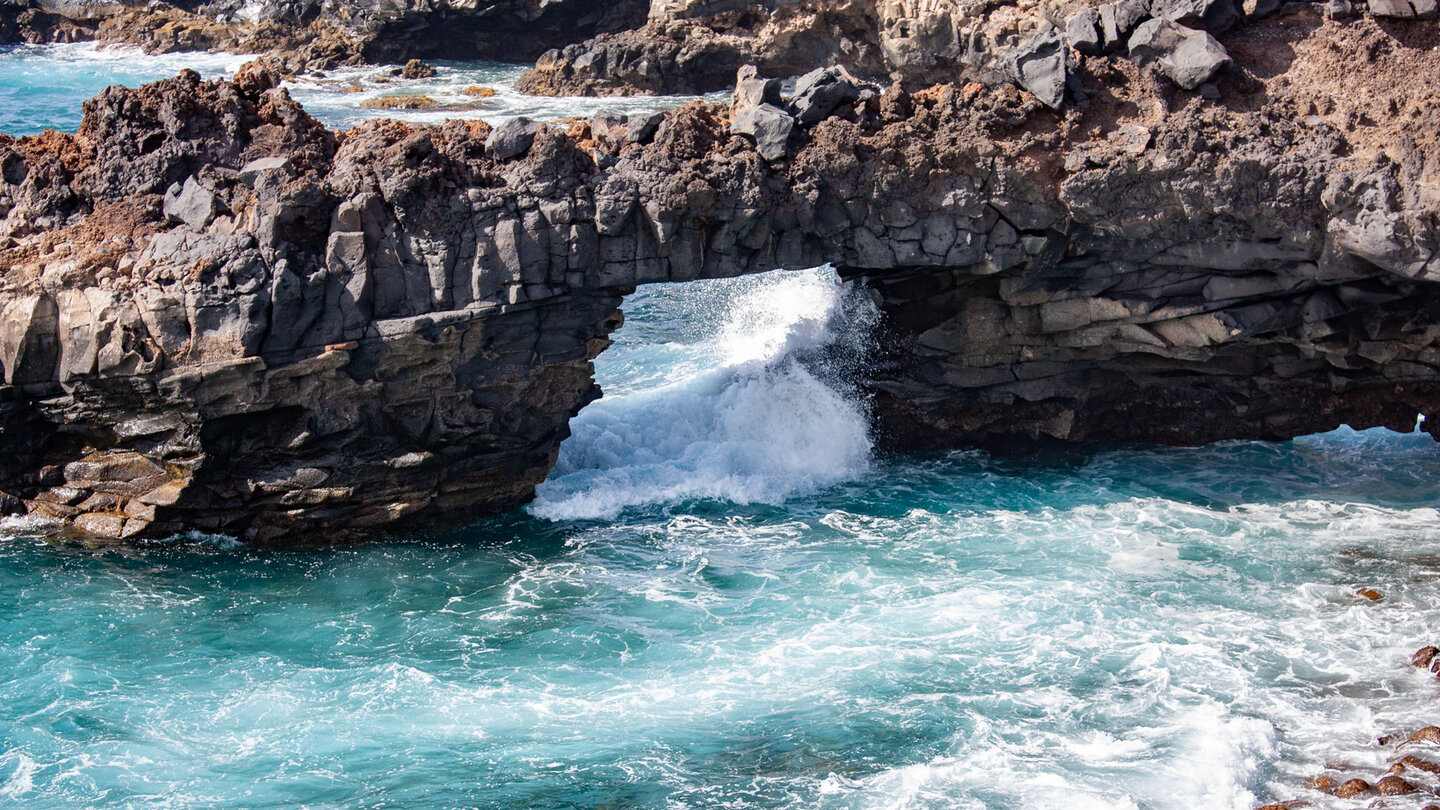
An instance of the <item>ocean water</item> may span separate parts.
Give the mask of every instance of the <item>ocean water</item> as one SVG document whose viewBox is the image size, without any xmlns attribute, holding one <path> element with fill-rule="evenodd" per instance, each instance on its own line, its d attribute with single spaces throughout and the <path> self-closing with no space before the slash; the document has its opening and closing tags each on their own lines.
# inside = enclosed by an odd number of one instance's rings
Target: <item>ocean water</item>
<svg viewBox="0 0 1440 810">
<path fill-rule="evenodd" d="M 1426 435 L 1344 430 L 1282 443 L 1228 442 L 1196 449 L 1108 448 L 1003 458 L 972 451 L 889 458 L 872 452 L 863 399 L 845 381 L 869 347 L 875 316 L 866 299 L 821 270 L 642 288 L 626 301 L 628 322 L 596 367 L 608 395 L 579 414 L 556 470 L 530 507 L 456 531 L 346 548 L 255 550 L 213 536 L 95 549 L 46 538 L 38 528 L 13 521 L 0 539 L 0 805 L 21 807 L 828 808 L 1245 808 L 1301 797 L 1319 808 L 1363 807 L 1306 790 L 1303 781 L 1323 771 L 1375 780 L 1396 753 L 1435 754 L 1432 746 L 1378 747 L 1376 737 L 1439 722 L 1440 680 L 1406 665 L 1440 621 L 1440 450 Z M 1418 809 L 1427 802 L 1412 795 L 1383 806 Z M 1378 603 L 1355 595 L 1360 586 L 1383 592 Z"/>
<path fill-rule="evenodd" d="M 688 96 L 609 98 L 548 98 L 517 93 L 512 86 L 526 67 L 505 63 L 436 61 L 437 76 L 421 80 L 404 80 L 390 75 L 396 66 L 376 66 L 338 69 L 319 77 L 310 75 L 285 83 L 288 90 L 311 114 L 331 128 L 347 128 L 367 119 L 383 117 L 422 123 L 437 123 L 446 119 L 483 119 L 495 125 L 520 115 L 543 121 L 608 112 L 628 113 L 666 109 L 697 98 Z M 174 76 L 183 69 L 194 69 L 207 79 L 228 77 L 253 56 L 218 53 L 188 53 L 149 55 L 130 47 L 101 47 L 88 43 L 0 47 L 0 132 L 15 135 L 33 135 L 48 127 L 74 133 L 82 119 L 82 103 L 111 84 L 134 86 Z M 435 101 L 436 106 L 421 110 L 376 109 L 363 106 L 366 101 L 389 95 L 424 95 Z M 472 87 L 490 88 L 496 94 L 484 100 L 465 95 L 460 91 Z"/>
</svg>

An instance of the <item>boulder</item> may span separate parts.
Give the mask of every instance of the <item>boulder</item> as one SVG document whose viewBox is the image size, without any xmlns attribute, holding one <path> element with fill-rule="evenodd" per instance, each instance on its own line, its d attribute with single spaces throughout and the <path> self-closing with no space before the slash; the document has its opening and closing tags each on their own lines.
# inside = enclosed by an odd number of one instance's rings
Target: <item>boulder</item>
<svg viewBox="0 0 1440 810">
<path fill-rule="evenodd" d="M 411 58 L 401 70 L 401 76 L 406 79 L 415 80 L 419 79 L 430 78 L 436 75 L 436 69 L 432 66 L 417 58 Z"/>
<path fill-rule="evenodd" d="M 1338 786 L 1335 790 L 1333 795 L 1339 798 L 1345 799 L 1350 798 L 1368 793 L 1372 790 L 1371 785 L 1363 779 L 1356 778 L 1348 780 Z"/>
<path fill-rule="evenodd" d="M 1369 6 L 1372 16 L 1406 19 L 1431 20 L 1437 18 L 1437 0 L 1371 0 Z"/>
<path fill-rule="evenodd" d="M 1070 17 L 1066 26 L 1066 36 L 1071 47 L 1081 54 L 1090 55 L 1098 54 L 1102 48 L 1102 39 L 1099 29 L 1100 17 L 1098 12 L 1093 9 L 1083 9 Z"/>
<path fill-rule="evenodd" d="M 1232 63 L 1223 46 L 1208 33 L 1187 28 L 1169 20 L 1151 19 L 1141 24 L 1129 39 L 1130 56 L 1142 67 L 1154 67 L 1184 89 L 1194 90 Z"/>
<path fill-rule="evenodd" d="M 485 145 L 487 156 L 497 160 L 508 160 L 525 154 L 531 147 L 539 128 L 539 123 L 525 117 L 520 117 L 506 122 L 493 130 L 487 139 Z"/>
<path fill-rule="evenodd" d="M 628 117 L 627 122 L 628 140 L 632 143 L 645 143 L 654 137 L 660 125 L 664 120 L 665 116 L 663 112 L 633 114 Z"/>
<path fill-rule="evenodd" d="M 240 170 L 239 178 L 242 183 L 252 188 L 266 175 L 277 172 L 290 173 L 293 167 L 290 159 L 286 157 L 268 157 L 250 161 Z"/>
<path fill-rule="evenodd" d="M 202 186 L 193 176 L 187 178 L 183 185 L 173 184 L 165 193 L 162 210 L 168 220 L 175 223 L 182 223 L 195 231 L 202 231 L 218 215 L 220 206 L 214 194 Z"/>
<path fill-rule="evenodd" d="M 1380 779 L 1374 786 L 1376 791 L 1383 795 L 1393 796 L 1398 795 L 1405 795 L 1416 792 L 1417 788 L 1409 781 L 1397 775 L 1389 775 Z"/>
<path fill-rule="evenodd" d="M 795 126 L 795 119 L 779 108 L 769 104 L 761 104 L 746 111 L 735 117 L 731 125 L 731 132 L 747 135 L 755 140 L 760 155 L 767 160 L 774 161 L 783 158 L 788 152 L 788 143 Z"/>
<path fill-rule="evenodd" d="M 736 86 L 732 98 L 731 111 L 732 117 L 762 104 L 768 104 L 778 107 L 784 104 L 781 94 L 781 84 L 778 79 L 758 79 L 758 69 L 753 65 L 746 65 L 738 70 Z"/>
<path fill-rule="evenodd" d="M 789 108 L 796 122 L 803 127 L 813 126 L 828 117 L 843 104 L 852 103 L 860 98 L 862 85 L 841 67 L 818 68 L 806 74 L 798 80 Z"/>
<path fill-rule="evenodd" d="M 1012 77 L 1018 84 L 1052 109 L 1058 109 L 1063 105 L 1066 82 L 1066 64 L 1065 45 L 1060 35 L 1052 29 L 1038 33 L 1026 43 L 1015 49 L 1010 56 L 1010 66 Z"/>
<path fill-rule="evenodd" d="M 1236 0 L 1153 0 L 1149 12 L 1154 18 L 1196 26 L 1213 33 L 1220 33 L 1232 27 L 1243 18 L 1243 14 Z"/>
<path fill-rule="evenodd" d="M 1437 655 L 1440 655 L 1440 648 L 1433 646 L 1425 646 L 1416 651 L 1412 656 L 1411 661 L 1412 666 L 1420 668 L 1429 668 Z"/>
<path fill-rule="evenodd" d="M 1103 44 L 1106 50 L 1124 46 L 1130 34 L 1148 15 L 1148 8 L 1145 0 L 1119 0 L 1119 2 L 1102 4 L 1098 9 Z"/>
</svg>

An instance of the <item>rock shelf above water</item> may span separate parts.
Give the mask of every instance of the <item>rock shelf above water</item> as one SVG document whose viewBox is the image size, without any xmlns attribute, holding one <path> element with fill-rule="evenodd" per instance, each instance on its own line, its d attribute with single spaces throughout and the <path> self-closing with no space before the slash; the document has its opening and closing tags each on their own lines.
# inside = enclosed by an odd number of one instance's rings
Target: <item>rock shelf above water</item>
<svg viewBox="0 0 1440 810">
<path fill-rule="evenodd" d="M 1409 429 L 1440 395 L 1439 83 L 1414 80 L 1440 71 L 1434 23 L 1287 15 L 1246 23 L 1223 34 L 1234 66 L 1211 99 L 1154 79 L 1127 57 L 1094 56 L 1087 104 L 1057 113 L 1012 85 L 942 84 L 916 91 L 861 87 L 843 74 L 813 77 L 799 98 L 775 98 L 764 71 L 746 72 L 770 123 L 744 126 L 727 106 L 694 103 L 664 115 L 514 126 L 500 133 L 477 121 L 418 127 L 384 120 L 334 134 L 311 119 L 262 67 L 210 84 L 191 74 L 134 90 L 112 88 L 89 103 L 79 134 L 0 140 L 0 432 L 0 505 L 119 538 L 201 528 L 268 542 L 343 538 L 457 523 L 522 504 L 551 467 L 570 418 L 598 395 L 590 365 L 621 321 L 621 298 L 636 285 L 835 263 L 843 277 L 873 288 L 885 314 L 881 361 L 866 374 L 881 443 L 900 450 L 1050 440 L 1192 443 L 1239 437 L 1278 439 L 1346 424 Z"/>
</svg>

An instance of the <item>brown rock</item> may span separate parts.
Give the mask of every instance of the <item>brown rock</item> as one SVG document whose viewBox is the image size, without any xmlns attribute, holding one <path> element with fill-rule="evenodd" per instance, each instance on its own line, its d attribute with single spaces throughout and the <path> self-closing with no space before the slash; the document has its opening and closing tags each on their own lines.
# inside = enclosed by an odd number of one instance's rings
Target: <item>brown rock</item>
<svg viewBox="0 0 1440 810">
<path fill-rule="evenodd" d="M 1432 726 L 1426 726 L 1413 733 L 1405 742 L 1425 742 L 1440 743 L 1440 727 Z"/>
<path fill-rule="evenodd" d="M 1437 654 L 1440 654 L 1440 648 L 1433 646 L 1425 646 L 1416 651 L 1412 656 L 1411 665 L 1420 668 L 1429 668 L 1434 660 Z"/>
<path fill-rule="evenodd" d="M 1383 599 L 1383 594 L 1377 590 L 1370 588 L 1360 588 L 1355 592 L 1359 595 L 1371 601 L 1379 601 Z"/>
<path fill-rule="evenodd" d="M 1348 780 L 1337 787 L 1334 792 L 1334 795 L 1340 798 L 1350 798 L 1370 792 L 1372 789 L 1371 785 L 1363 779 L 1356 778 Z"/>
<path fill-rule="evenodd" d="M 402 69 L 400 74 L 403 78 L 413 80 L 430 78 L 436 75 L 436 69 L 432 66 L 417 58 L 418 59 L 410 59 Z"/>
<path fill-rule="evenodd" d="M 86 533 L 99 536 L 117 538 L 122 536 L 126 520 L 123 516 L 115 514 L 93 513 L 86 513 L 75 518 L 72 523 L 76 528 Z"/>
<path fill-rule="evenodd" d="M 498 92 L 492 88 L 476 86 L 471 86 L 463 89 L 459 92 L 463 95 L 481 99 L 494 97 Z"/>
<path fill-rule="evenodd" d="M 360 106 L 367 108 L 411 110 L 426 109 L 434 106 L 438 103 L 428 96 L 418 95 L 392 95 L 365 99 Z"/>
<path fill-rule="evenodd" d="M 1390 775 L 1381 779 L 1376 783 L 1375 788 L 1381 795 L 1406 795 L 1414 792 L 1418 789 L 1409 781 L 1397 775 Z"/>
<path fill-rule="evenodd" d="M 1398 761 L 1404 765 L 1411 768 L 1433 774 L 1440 774 L 1440 765 L 1432 761 L 1413 755 L 1407 755 Z"/>
<path fill-rule="evenodd" d="M 1338 783 L 1334 778 L 1328 775 L 1320 775 L 1307 781 L 1307 787 L 1319 791 L 1326 793 L 1333 793 Z"/>
</svg>

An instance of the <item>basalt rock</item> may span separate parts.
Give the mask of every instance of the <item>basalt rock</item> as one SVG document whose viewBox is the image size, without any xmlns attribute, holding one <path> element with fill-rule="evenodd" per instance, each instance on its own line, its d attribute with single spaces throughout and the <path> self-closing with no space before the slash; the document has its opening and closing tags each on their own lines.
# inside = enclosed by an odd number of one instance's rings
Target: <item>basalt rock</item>
<svg viewBox="0 0 1440 810">
<path fill-rule="evenodd" d="M 1286 47 L 1285 65 L 1219 79 L 1235 101 L 1224 105 L 1144 79 L 1126 59 L 1091 85 L 1101 102 L 1060 116 L 1012 86 L 946 86 L 858 99 L 791 133 L 784 160 L 767 161 L 723 106 L 691 103 L 654 122 L 634 119 L 535 127 L 526 149 L 513 152 L 480 121 L 423 126 L 376 120 L 337 136 L 315 123 L 259 68 L 210 84 L 191 74 L 136 90 L 112 88 L 88 104 L 80 133 L 0 140 L 0 486 L 6 504 L 105 535 L 141 537 L 194 528 L 277 542 L 446 525 L 515 506 L 545 477 L 574 413 L 598 395 L 590 364 L 620 322 L 619 302 L 635 285 L 834 264 L 844 279 L 869 286 L 885 314 L 877 362 L 863 373 L 882 443 L 892 448 L 1007 447 L 1033 440 L 1196 443 L 1226 438 L 1284 438 L 1346 424 L 1409 429 L 1440 402 L 1440 250 L 1436 84 L 1412 79 L 1440 70 L 1433 27 L 1392 34 L 1369 21 L 1298 26 L 1273 17 L 1226 33 L 1241 68 Z M 1140 149 L 1108 136 L 1132 124 L 1147 133 Z M 1330 81 L 1346 69 L 1357 92 Z M 1362 73 L 1350 56 L 1371 54 Z"/>
<path fill-rule="evenodd" d="M 210 4 L 186 0 L 170 4 L 151 4 L 134 0 L 95 3 L 52 0 L 14 0 L 0 5 L 0 43 L 94 40 L 138 45 L 151 52 L 214 50 L 268 54 L 291 71 L 365 62 L 405 62 L 412 59 L 531 59 L 548 49 L 563 46 L 600 33 L 624 30 L 642 24 L 648 11 L 648 0 L 619 0 L 601 5 L 585 0 L 490 0 L 401 4 L 366 0 L 258 0 L 222 0 Z M 427 66 L 410 68 L 410 77 L 422 77 Z"/>
</svg>

